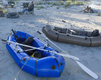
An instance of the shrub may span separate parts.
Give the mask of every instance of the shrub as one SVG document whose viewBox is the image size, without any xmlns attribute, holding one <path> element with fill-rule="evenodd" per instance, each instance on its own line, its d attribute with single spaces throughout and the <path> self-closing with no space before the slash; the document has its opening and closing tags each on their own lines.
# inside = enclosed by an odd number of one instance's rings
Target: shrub
<svg viewBox="0 0 101 80">
<path fill-rule="evenodd" d="M 101 16 L 100 12 L 99 14 L 98 12 L 97 16 Z"/>
<path fill-rule="evenodd" d="M 85 1 L 85 4 L 88 4 L 89 2 L 90 1 Z"/>
<path fill-rule="evenodd" d="M 54 7 L 52 5 L 49 7 Z"/>
<path fill-rule="evenodd" d="M 59 3 L 58 2 L 54 2 L 53 5 L 54 6 L 59 6 Z"/>
<path fill-rule="evenodd" d="M 40 6 L 41 9 L 45 7 L 41 6 Z"/>
<path fill-rule="evenodd" d="M 71 1 L 66 1 L 66 4 L 69 5 L 73 2 Z"/>
<path fill-rule="evenodd" d="M 1 8 L 0 6 L 0 10 L 3 10 L 2 6 Z"/>
<path fill-rule="evenodd" d="M 36 6 L 34 7 L 38 9 L 37 10 L 43 9 L 45 7 L 41 6 Z"/>
<path fill-rule="evenodd" d="M 61 3 L 61 5 L 64 5 L 64 3 Z"/>
<path fill-rule="evenodd" d="M 59 7 L 56 8 L 59 9 Z"/>
<path fill-rule="evenodd" d="M 42 2 L 38 2 L 38 3 L 35 4 L 37 5 L 42 5 Z"/>
<path fill-rule="evenodd" d="M 60 0 L 59 3 L 60 5 L 64 5 L 63 0 Z"/>
<path fill-rule="evenodd" d="M 52 3 L 49 2 L 46 4 L 50 5 Z"/>
<path fill-rule="evenodd" d="M 38 6 L 34 6 L 34 8 L 38 8 Z"/>
<path fill-rule="evenodd" d="M 77 5 L 83 5 L 83 2 L 81 1 L 75 1 L 74 4 Z"/>
<path fill-rule="evenodd" d="M 65 5 L 63 6 L 67 7 L 73 2 L 71 1 L 66 1 Z"/>
</svg>

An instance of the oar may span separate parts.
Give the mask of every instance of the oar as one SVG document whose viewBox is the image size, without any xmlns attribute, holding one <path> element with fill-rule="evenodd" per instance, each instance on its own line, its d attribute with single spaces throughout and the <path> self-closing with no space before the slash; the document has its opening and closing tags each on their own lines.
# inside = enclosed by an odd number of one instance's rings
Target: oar
<svg viewBox="0 0 101 80">
<path fill-rule="evenodd" d="M 67 55 L 71 56 L 72 55 L 67 54 L 68 53 L 64 51 L 54 43 L 41 33 L 42 32 L 36 31 L 41 35 L 47 40 L 50 42 L 60 50 Z M 75 60 L 79 60 L 79 58 L 75 57 L 78 58 Z M 76 56 L 73 56 L 72 57 L 73 60 L 73 57 L 74 57 Z M 70 57 L 69 56 L 69 58 L 70 58 Z"/>
<path fill-rule="evenodd" d="M 80 59 L 76 57 L 71 55 L 65 54 L 57 53 L 55 51 L 51 51 L 39 48 L 27 45 L 15 42 L 11 41 L 6 41 L 8 40 L 1 39 L 2 41 L 10 43 L 14 43 L 14 44 L 26 47 L 32 48 L 33 49 L 23 50 L 26 51 L 35 50 L 36 49 L 46 51 L 50 52 L 55 52 L 55 55 L 56 54 L 66 57 L 67 57 L 71 58 L 75 60 L 79 60 Z"/>
<path fill-rule="evenodd" d="M 27 45 L 15 42 L 11 41 L 6 41 L 9 43 L 14 43 L 14 44 L 26 47 L 33 48 L 30 50 L 34 49 L 33 50 L 35 49 L 45 51 L 49 52 L 53 52 L 58 55 L 60 55 L 66 57 L 73 58 L 74 60 L 78 60 L 78 58 L 70 55 L 58 53 L 54 51 L 51 51 L 39 48 Z M 7 40 L 2 40 L 5 41 Z"/>
<path fill-rule="evenodd" d="M 95 79 L 98 79 L 98 75 L 96 74 L 85 66 L 81 63 L 75 59 L 74 58 L 70 58 L 73 60 L 79 65 L 81 69 L 87 73 L 89 75 Z M 44 35 L 39 31 L 37 31 L 39 34 L 43 36 L 43 37 L 54 45 L 64 53 L 67 53 L 64 51 L 54 43 L 50 40 Z M 78 57 L 78 59 L 79 59 L 79 58 Z"/>
</svg>

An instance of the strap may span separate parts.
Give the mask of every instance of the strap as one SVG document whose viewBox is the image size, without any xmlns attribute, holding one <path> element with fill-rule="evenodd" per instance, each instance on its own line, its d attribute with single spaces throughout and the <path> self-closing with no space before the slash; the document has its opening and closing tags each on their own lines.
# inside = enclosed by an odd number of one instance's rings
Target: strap
<svg viewBox="0 0 101 80">
<path fill-rule="evenodd" d="M 37 73 L 37 63 L 38 59 L 37 58 L 35 65 L 35 72 L 36 76 L 38 76 Z"/>
<path fill-rule="evenodd" d="M 59 70 L 59 77 L 61 74 L 61 70 L 58 62 L 56 58 L 57 57 L 52 56 L 52 58 L 54 58 L 58 66 Z"/>
<path fill-rule="evenodd" d="M 27 32 L 24 38 L 24 41 L 27 35 Z"/>
<path fill-rule="evenodd" d="M 19 31 L 20 42 L 21 40 L 21 36 Z"/>
<path fill-rule="evenodd" d="M 90 37 L 90 48 L 92 45 L 92 39 Z"/>
</svg>

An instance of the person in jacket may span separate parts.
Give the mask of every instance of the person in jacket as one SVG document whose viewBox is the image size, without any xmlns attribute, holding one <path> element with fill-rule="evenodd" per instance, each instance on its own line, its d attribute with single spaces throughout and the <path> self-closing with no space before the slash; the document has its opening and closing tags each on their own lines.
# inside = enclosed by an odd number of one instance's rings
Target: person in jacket
<svg viewBox="0 0 101 80">
<path fill-rule="evenodd" d="M 29 9 L 25 9 L 21 12 L 24 13 L 27 11 L 29 12 L 34 10 L 34 5 L 33 1 L 32 1 L 29 7 L 27 8 Z"/>
</svg>

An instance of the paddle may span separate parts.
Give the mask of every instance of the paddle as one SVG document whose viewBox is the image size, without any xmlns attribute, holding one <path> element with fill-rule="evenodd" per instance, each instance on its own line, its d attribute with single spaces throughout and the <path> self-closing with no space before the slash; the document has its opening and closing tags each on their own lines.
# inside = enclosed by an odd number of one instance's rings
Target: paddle
<svg viewBox="0 0 101 80">
<path fill-rule="evenodd" d="M 55 52 L 56 51 L 51 51 L 39 48 L 27 45 L 15 42 L 11 41 L 7 41 L 2 39 L 0 40 L 5 41 L 9 43 L 14 43 L 14 44 L 26 47 L 33 48 L 25 51 L 33 50 L 31 49 L 36 50 L 34 49 L 45 51 L 49 52 L 53 52 L 58 55 L 65 56 L 63 57 L 68 57 L 68 55 Z M 73 57 L 74 61 L 75 60 L 79 60 L 77 59 L 79 58 L 75 57 L 71 56 L 70 54 L 70 58 L 72 58 Z"/>
<path fill-rule="evenodd" d="M 26 47 L 32 48 L 33 49 L 23 50 L 26 51 L 35 50 L 36 49 L 49 52 L 54 52 L 56 54 L 66 57 L 72 58 L 76 60 L 80 60 L 78 58 L 70 55 L 69 56 L 66 54 L 61 54 L 54 51 L 51 51 L 39 48 L 27 45 L 15 42 L 11 41 L 6 41 L 8 40 L 1 39 L 2 41 L 10 43 L 14 43 L 14 44 Z"/>
<path fill-rule="evenodd" d="M 75 59 L 73 57 L 75 57 L 76 56 L 70 57 L 68 58 L 70 58 L 76 62 L 80 67 L 83 71 L 84 71 L 89 75 L 95 79 L 98 79 L 98 75 L 93 72 L 81 63 Z M 50 40 L 44 35 L 39 31 L 37 31 L 39 34 L 43 36 L 43 37 L 54 45 L 64 53 L 66 54 L 66 52 L 64 51 L 59 47 Z M 78 57 L 78 59 L 79 59 L 79 58 Z"/>
<path fill-rule="evenodd" d="M 72 58 L 73 59 L 78 60 L 80 59 L 76 57 L 68 54 L 55 44 L 51 41 L 52 45 L 53 44 L 64 53 L 69 57 L 67 58 Z M 44 36 L 48 41 L 50 40 L 48 38 Z M 37 31 L 40 35 L 41 35 L 41 32 Z M 42 34 L 42 36 L 43 36 L 43 35 Z"/>
</svg>

